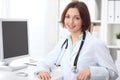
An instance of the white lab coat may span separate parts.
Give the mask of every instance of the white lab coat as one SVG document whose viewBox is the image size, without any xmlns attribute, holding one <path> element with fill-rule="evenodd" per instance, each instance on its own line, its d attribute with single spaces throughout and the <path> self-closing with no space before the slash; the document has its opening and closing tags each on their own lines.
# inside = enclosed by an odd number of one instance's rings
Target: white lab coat
<svg viewBox="0 0 120 80">
<path fill-rule="evenodd" d="M 117 76 L 118 78 L 118 73 L 116 68 L 113 62 L 112 57 L 111 58 L 108 48 L 104 45 L 105 44 L 101 42 L 103 41 L 100 41 L 91 36 L 92 35 L 88 32 L 86 32 L 86 38 L 84 44 L 80 53 L 78 61 L 77 68 L 79 71 L 88 67 L 90 68 L 90 74 L 91 72 L 90 79 L 88 80 L 116 80 Z M 63 48 L 61 54 L 63 54 L 61 59 L 60 62 L 62 68 L 62 72 L 64 79 L 65 80 L 76 80 L 76 78 L 77 74 L 74 74 L 71 70 L 73 66 L 74 60 L 77 54 L 81 41 L 79 41 L 79 45 L 78 43 L 74 49 L 73 48 L 73 53 L 70 53 L 71 50 L 69 46 L 69 40 L 68 43 L 68 47 L 66 51 L 64 51 L 65 48 Z M 54 49 L 43 62 L 40 63 L 37 68 L 37 71 L 41 71 L 44 70 L 49 72 L 53 70 L 54 68 L 54 62 L 55 64 L 57 59 L 58 61 L 58 55 L 59 57 L 62 55 L 59 55 L 61 50 L 61 46 L 65 40 L 66 39 L 59 41 L 55 48 Z M 65 47 L 65 45 L 63 46 Z"/>
</svg>

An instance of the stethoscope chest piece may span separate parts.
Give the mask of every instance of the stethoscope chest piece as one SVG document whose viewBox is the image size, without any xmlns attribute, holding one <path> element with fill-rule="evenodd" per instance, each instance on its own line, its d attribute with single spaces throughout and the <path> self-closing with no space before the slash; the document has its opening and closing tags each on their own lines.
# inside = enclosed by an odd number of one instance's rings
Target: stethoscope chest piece
<svg viewBox="0 0 120 80">
<path fill-rule="evenodd" d="M 76 74 L 77 72 L 78 74 L 78 70 L 76 66 L 73 66 L 72 71 L 72 72 Z"/>
</svg>

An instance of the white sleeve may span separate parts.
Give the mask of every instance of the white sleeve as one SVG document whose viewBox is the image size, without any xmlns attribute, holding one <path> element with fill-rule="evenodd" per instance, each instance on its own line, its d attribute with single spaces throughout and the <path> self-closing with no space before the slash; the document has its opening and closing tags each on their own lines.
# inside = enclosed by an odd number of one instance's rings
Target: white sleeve
<svg viewBox="0 0 120 80">
<path fill-rule="evenodd" d="M 34 74 L 36 75 L 41 71 L 47 71 L 49 74 L 51 71 L 51 69 L 53 69 L 54 64 L 56 61 L 58 57 L 57 56 L 59 55 L 61 48 L 61 44 L 62 46 L 63 41 L 59 41 L 55 47 L 46 57 L 43 61 L 39 62 L 35 70 Z"/>
<path fill-rule="evenodd" d="M 118 73 L 113 61 L 108 48 L 103 44 L 105 43 L 98 43 L 98 45 L 94 46 L 95 48 L 95 53 L 97 60 L 97 62 L 98 66 L 90 66 L 91 76 L 90 80 L 116 80 L 117 76 L 118 78 Z"/>
</svg>

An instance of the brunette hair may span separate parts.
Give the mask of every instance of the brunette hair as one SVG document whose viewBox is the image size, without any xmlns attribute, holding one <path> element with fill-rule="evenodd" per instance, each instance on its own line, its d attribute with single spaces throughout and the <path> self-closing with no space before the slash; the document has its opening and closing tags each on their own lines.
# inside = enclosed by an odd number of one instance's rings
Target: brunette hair
<svg viewBox="0 0 120 80">
<path fill-rule="evenodd" d="M 62 24 L 64 28 L 65 26 L 65 22 L 64 24 L 65 16 L 69 8 L 77 8 L 79 12 L 80 16 L 82 20 L 82 27 L 81 28 L 82 32 L 85 32 L 86 30 L 90 31 L 91 27 L 91 23 L 90 16 L 88 9 L 85 3 L 80 1 L 73 1 L 67 5 L 63 12 L 61 17 L 61 21 L 60 21 Z"/>
</svg>

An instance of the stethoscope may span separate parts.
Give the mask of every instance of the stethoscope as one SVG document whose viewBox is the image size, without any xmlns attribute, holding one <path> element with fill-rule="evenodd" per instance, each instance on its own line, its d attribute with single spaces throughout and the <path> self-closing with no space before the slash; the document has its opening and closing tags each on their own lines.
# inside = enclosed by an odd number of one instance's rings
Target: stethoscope
<svg viewBox="0 0 120 80">
<path fill-rule="evenodd" d="M 78 72 L 77 65 L 78 60 L 80 52 L 83 46 L 86 36 L 86 32 L 83 33 L 82 41 L 81 41 L 79 49 L 75 58 L 72 70 L 73 73 L 77 73 Z M 60 53 L 62 53 L 63 50 L 63 52 L 67 49 L 68 45 L 68 39 L 66 39 L 63 44 L 62 44 Z M 60 62 L 63 56 L 63 54 L 59 54 L 58 57 L 59 57 L 55 64 L 56 67 L 62 66 L 60 64 Z M 64 51 L 63 48 L 63 47 L 65 47 Z M 66 45 L 66 46 L 63 45 L 67 44 Z M 60 55 L 61 55 L 61 56 L 60 57 Z"/>
</svg>

